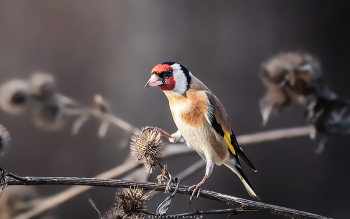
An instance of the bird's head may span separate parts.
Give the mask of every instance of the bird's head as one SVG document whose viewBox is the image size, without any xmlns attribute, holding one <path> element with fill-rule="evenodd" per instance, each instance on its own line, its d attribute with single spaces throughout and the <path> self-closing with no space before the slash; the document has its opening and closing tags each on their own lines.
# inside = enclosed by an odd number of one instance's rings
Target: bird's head
<svg viewBox="0 0 350 219">
<path fill-rule="evenodd" d="M 152 76 L 146 84 L 145 87 L 151 87 L 158 86 L 161 90 L 166 91 L 172 91 L 180 94 L 184 94 L 189 88 L 191 83 L 191 79 L 192 75 L 185 67 L 178 63 L 174 62 L 166 62 L 156 65 L 151 72 Z"/>
</svg>

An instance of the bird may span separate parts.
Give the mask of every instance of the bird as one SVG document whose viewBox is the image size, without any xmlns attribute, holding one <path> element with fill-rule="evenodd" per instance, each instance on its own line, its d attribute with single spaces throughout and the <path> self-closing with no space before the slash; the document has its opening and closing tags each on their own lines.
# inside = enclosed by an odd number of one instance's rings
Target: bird
<svg viewBox="0 0 350 219">
<path fill-rule="evenodd" d="M 236 137 L 228 123 L 228 117 L 223 106 L 215 95 L 198 79 L 186 68 L 178 62 L 164 62 L 155 66 L 151 72 L 151 77 L 144 87 L 159 87 L 165 94 L 169 102 L 171 113 L 178 130 L 171 135 L 159 128 L 153 127 L 147 127 L 151 129 L 156 129 L 164 135 L 169 138 L 170 142 L 186 142 L 187 145 L 195 150 L 206 162 L 206 166 L 205 175 L 202 181 L 197 184 L 190 187 L 188 191 L 193 190 L 192 194 L 190 198 L 190 204 L 194 196 L 199 197 L 203 184 L 211 174 L 213 170 L 214 164 L 219 165 L 223 164 L 233 171 L 239 177 L 246 189 L 249 195 L 258 201 L 260 200 L 251 184 L 242 169 L 239 158 L 243 160 L 256 172 L 255 167 L 243 152 L 237 141 Z"/>
</svg>

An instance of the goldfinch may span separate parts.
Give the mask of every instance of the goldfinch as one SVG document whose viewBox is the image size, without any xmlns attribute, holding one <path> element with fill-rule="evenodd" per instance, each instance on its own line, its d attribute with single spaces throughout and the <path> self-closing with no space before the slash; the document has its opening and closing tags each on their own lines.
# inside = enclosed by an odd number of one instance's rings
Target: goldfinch
<svg viewBox="0 0 350 219">
<path fill-rule="evenodd" d="M 191 186 L 189 191 L 193 189 L 190 201 L 191 202 L 196 193 L 198 198 L 203 184 L 213 171 L 214 164 L 220 165 L 223 164 L 232 170 L 240 179 L 251 196 L 258 200 L 259 198 L 242 170 L 238 157 L 242 158 L 255 172 L 256 170 L 239 145 L 233 132 L 228 124 L 226 112 L 219 100 L 202 82 L 195 77 L 181 64 L 174 62 L 165 62 L 155 66 L 151 72 L 151 77 L 144 87 L 152 87 L 157 86 L 164 92 L 168 99 L 172 115 L 178 131 L 171 135 L 157 128 L 172 142 L 185 141 L 188 146 L 193 148 L 206 162 L 206 168 L 205 175 L 202 181 L 196 185 Z"/>
</svg>

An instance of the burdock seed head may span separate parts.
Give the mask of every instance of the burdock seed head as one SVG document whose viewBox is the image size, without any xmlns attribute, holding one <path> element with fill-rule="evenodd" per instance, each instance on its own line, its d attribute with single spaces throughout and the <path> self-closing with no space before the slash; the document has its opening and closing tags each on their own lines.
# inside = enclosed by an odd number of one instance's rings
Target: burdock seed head
<svg viewBox="0 0 350 219">
<path fill-rule="evenodd" d="M 50 97 L 55 91 L 55 81 L 52 75 L 49 74 L 44 72 L 34 72 L 29 79 L 30 90 L 31 94 L 35 96 L 36 98 L 45 100 L 46 99 Z"/>
<path fill-rule="evenodd" d="M 28 84 L 26 81 L 19 79 L 14 79 L 3 84 L 0 88 L 0 107 L 5 111 L 8 113 L 13 114 L 19 114 L 23 112 L 25 108 L 25 105 L 29 96 L 29 89 Z"/>
<path fill-rule="evenodd" d="M 148 193 L 144 194 L 142 189 L 137 188 L 121 189 L 116 193 L 116 200 L 115 207 L 111 209 L 113 213 L 114 211 L 114 215 L 117 215 L 122 218 L 125 219 L 131 218 L 136 219 L 142 218 L 145 216 L 144 211 L 146 211 L 146 202 L 151 199 L 150 198 L 150 193 Z"/>
<path fill-rule="evenodd" d="M 321 70 L 320 63 L 311 55 L 306 53 L 296 52 L 283 52 L 272 57 L 262 64 L 260 74 L 262 80 L 266 87 L 269 87 L 274 85 L 283 86 L 287 86 L 293 89 L 293 91 L 301 95 L 307 95 L 312 84 L 316 80 L 321 77 Z"/>
<path fill-rule="evenodd" d="M 34 119 L 35 125 L 39 128 L 50 131 L 55 131 L 63 127 L 64 123 L 64 107 L 62 103 L 59 100 L 55 94 L 51 98 L 45 101 L 38 105 L 35 111 L 35 115 Z"/>
<path fill-rule="evenodd" d="M 114 207 L 110 209 L 102 219 L 123 219 L 123 217 L 121 215 L 120 211 L 115 207 Z"/>
<path fill-rule="evenodd" d="M 8 148 L 10 143 L 10 136 L 8 132 L 5 127 L 0 124 L 0 154 L 2 154 L 7 151 Z"/>
<path fill-rule="evenodd" d="M 138 161 L 146 166 L 148 171 L 151 173 L 152 171 L 155 167 L 158 162 L 156 158 L 160 156 L 160 152 L 164 146 L 164 144 L 161 139 L 161 133 L 154 129 L 146 129 L 139 134 L 135 134 L 130 138 L 132 139 L 131 146 L 131 152 L 132 154 Z"/>
</svg>

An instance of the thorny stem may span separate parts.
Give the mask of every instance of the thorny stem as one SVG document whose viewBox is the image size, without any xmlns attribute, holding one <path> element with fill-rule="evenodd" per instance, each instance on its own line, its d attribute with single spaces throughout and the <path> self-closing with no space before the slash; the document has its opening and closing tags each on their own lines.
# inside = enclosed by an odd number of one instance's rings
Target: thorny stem
<svg viewBox="0 0 350 219">
<path fill-rule="evenodd" d="M 169 180 L 166 187 L 165 192 L 166 193 L 168 193 L 171 185 L 172 178 L 170 174 L 160 162 L 156 159 L 155 160 L 156 162 L 162 170 L 165 170 L 167 174 L 167 176 L 169 179 Z"/>
<path fill-rule="evenodd" d="M 156 158 L 155 160 L 156 162 L 163 171 L 164 167 Z"/>
<path fill-rule="evenodd" d="M 8 179 L 8 185 L 77 185 L 88 186 L 111 187 L 127 188 L 131 186 L 136 186 L 148 190 L 163 191 L 167 186 L 149 182 L 136 182 L 124 180 L 114 179 L 79 178 L 77 177 L 21 177 L 11 173 L 7 176 L 14 176 L 18 179 Z M 200 197 L 236 206 L 243 211 L 255 211 L 295 218 L 328 218 L 326 217 L 296 210 L 263 203 L 218 193 L 212 191 L 202 190 L 200 196 Z M 191 195 L 187 186 L 178 186 L 177 194 Z M 175 186 L 170 186 L 170 192 L 175 191 Z"/>
</svg>

